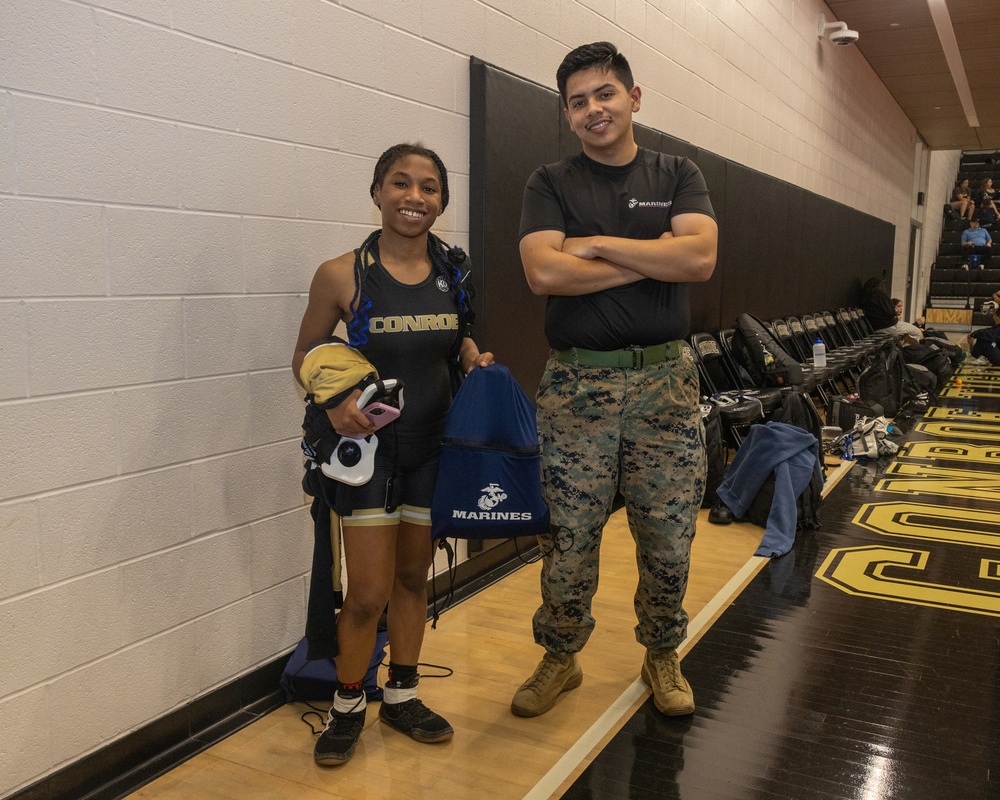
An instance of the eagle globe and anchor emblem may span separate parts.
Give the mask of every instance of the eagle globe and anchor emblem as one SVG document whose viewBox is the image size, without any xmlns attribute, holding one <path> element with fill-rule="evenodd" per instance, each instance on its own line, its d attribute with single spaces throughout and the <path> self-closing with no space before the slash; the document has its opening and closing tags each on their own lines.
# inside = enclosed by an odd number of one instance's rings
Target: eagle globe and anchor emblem
<svg viewBox="0 0 1000 800">
<path fill-rule="evenodd" d="M 479 499 L 477 504 L 480 509 L 486 511 L 493 509 L 507 498 L 506 492 L 496 483 L 491 483 L 481 490 L 483 494 Z"/>
</svg>

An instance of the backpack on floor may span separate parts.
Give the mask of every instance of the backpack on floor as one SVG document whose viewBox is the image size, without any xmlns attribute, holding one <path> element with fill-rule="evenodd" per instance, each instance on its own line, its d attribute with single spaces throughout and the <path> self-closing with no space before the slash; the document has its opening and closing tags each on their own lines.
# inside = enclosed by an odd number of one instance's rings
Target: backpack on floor
<svg viewBox="0 0 1000 800">
<path fill-rule="evenodd" d="M 797 426 L 813 434 L 820 446 L 822 445 L 822 434 L 823 422 L 811 397 L 805 392 L 799 389 L 792 389 L 782 393 L 782 404 L 774 413 L 772 421 L 785 423 Z"/>
<path fill-rule="evenodd" d="M 882 406 L 876 402 L 866 401 L 855 395 L 848 396 L 838 395 L 833 397 L 831 401 L 830 424 L 839 427 L 844 432 L 852 430 L 859 419 L 866 417 L 872 418 L 884 416 L 885 412 Z"/>
<path fill-rule="evenodd" d="M 876 403 L 882 407 L 886 416 L 892 418 L 902 409 L 905 366 L 899 347 L 895 342 L 887 342 L 873 356 L 871 361 L 864 369 L 858 379 L 858 392 L 861 399 L 867 402 Z"/>
<path fill-rule="evenodd" d="M 903 393 L 903 405 L 926 405 L 930 397 L 936 393 L 939 385 L 943 385 L 945 380 L 937 378 L 926 366 L 918 364 L 906 364 L 904 372 Z"/>
<path fill-rule="evenodd" d="M 782 392 L 782 405 L 774 412 L 773 421 L 794 425 L 810 433 L 816 438 L 820 453 L 823 451 L 823 420 L 810 395 L 800 389 L 794 388 Z M 826 465 L 821 455 L 819 461 L 822 473 L 826 475 Z M 822 490 L 822 483 L 820 483 L 819 489 Z"/>
<path fill-rule="evenodd" d="M 755 316 L 744 313 L 737 317 L 731 344 L 731 349 L 734 357 L 750 376 L 755 387 L 800 385 L 803 381 L 804 375 L 801 364 L 784 350 L 781 344 L 767 329 L 763 322 Z"/>
<path fill-rule="evenodd" d="M 307 640 L 303 637 L 290 657 L 278 681 L 284 691 L 289 702 L 304 701 L 332 701 L 336 687 L 336 669 L 334 661 L 328 658 L 316 659 L 307 659 Z M 378 679 L 378 669 L 385 658 L 388 641 L 388 631 L 380 627 L 377 632 L 375 645 L 370 664 L 363 681 L 363 687 L 368 701 L 382 700 L 383 691 Z"/>
<path fill-rule="evenodd" d="M 925 341 L 925 343 L 915 344 L 902 348 L 902 356 L 907 365 L 919 365 L 925 367 L 936 379 L 934 386 L 927 391 L 934 393 L 943 386 L 954 371 L 951 360 L 943 350 Z"/>
<path fill-rule="evenodd" d="M 949 359 L 952 365 L 953 369 L 958 367 L 966 357 L 965 351 L 959 346 L 936 336 L 931 336 L 931 345 L 940 349 Z"/>
<path fill-rule="evenodd" d="M 822 502 L 823 479 L 814 471 L 809 483 L 796 500 L 797 519 L 796 524 L 796 533 L 820 528 L 820 510 Z M 766 528 L 772 505 L 775 489 L 775 477 L 773 472 L 763 483 L 747 511 L 745 517 L 754 524 Z"/>
</svg>

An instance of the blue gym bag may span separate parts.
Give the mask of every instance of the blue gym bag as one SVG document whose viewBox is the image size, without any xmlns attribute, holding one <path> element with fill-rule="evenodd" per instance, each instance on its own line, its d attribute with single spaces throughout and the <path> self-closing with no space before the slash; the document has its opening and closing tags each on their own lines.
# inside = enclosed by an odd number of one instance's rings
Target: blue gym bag
<svg viewBox="0 0 1000 800">
<path fill-rule="evenodd" d="M 445 428 L 438 476 L 431 511 L 432 539 L 450 537 L 471 539 L 508 538 L 549 532 L 549 513 L 542 497 L 540 452 L 534 407 L 505 366 L 493 364 L 484 368 L 475 368 L 465 378 L 453 401 Z"/>
<path fill-rule="evenodd" d="M 336 688 L 336 667 L 332 658 L 309 659 L 307 638 L 302 638 L 290 657 L 279 679 L 280 686 L 285 690 L 286 697 L 289 702 L 332 701 Z M 386 629 L 380 627 L 377 631 L 375 644 L 370 664 L 363 681 L 363 689 L 369 701 L 382 700 L 383 691 L 378 680 L 378 670 L 385 657 L 388 644 L 388 634 Z"/>
</svg>

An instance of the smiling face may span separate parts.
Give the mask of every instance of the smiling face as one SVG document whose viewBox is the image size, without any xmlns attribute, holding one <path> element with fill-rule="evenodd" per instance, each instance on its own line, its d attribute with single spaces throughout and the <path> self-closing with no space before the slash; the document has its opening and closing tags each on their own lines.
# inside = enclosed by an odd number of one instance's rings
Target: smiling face
<svg viewBox="0 0 1000 800">
<path fill-rule="evenodd" d="M 634 157 L 636 148 L 632 129 L 632 114 L 640 109 L 641 89 L 635 85 L 630 91 L 611 71 L 595 67 L 579 71 L 569 76 L 566 85 L 566 103 L 565 114 L 571 128 L 580 140 L 585 153 L 601 163 L 615 164 L 627 163 Z"/>
<path fill-rule="evenodd" d="M 427 233 L 442 211 L 442 185 L 441 176 L 437 166 L 431 159 L 420 155 L 409 154 L 400 157 L 390 165 L 381 183 L 373 189 L 374 204 L 382 211 L 382 226 L 385 231 L 392 231 L 408 237 L 418 236 Z"/>
</svg>

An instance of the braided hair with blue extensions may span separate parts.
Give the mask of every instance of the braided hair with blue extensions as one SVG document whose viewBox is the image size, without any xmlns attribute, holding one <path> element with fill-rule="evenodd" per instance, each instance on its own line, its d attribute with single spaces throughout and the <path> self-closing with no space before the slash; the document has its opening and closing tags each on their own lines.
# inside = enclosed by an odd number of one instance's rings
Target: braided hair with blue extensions
<svg viewBox="0 0 1000 800">
<path fill-rule="evenodd" d="M 465 250 L 456 246 L 450 247 L 434 234 L 428 233 L 428 254 L 434 273 L 445 280 L 455 297 L 459 315 L 459 340 L 471 334 L 471 326 L 475 316 L 470 304 L 471 296 L 465 289 L 461 268 L 466 259 Z M 350 345 L 356 347 L 367 344 L 370 323 L 369 316 L 372 304 L 364 290 L 368 264 L 378 261 L 377 243 L 381 233 L 380 229 L 373 232 L 355 252 L 355 292 L 351 302 L 352 320 L 347 324 Z"/>
</svg>

